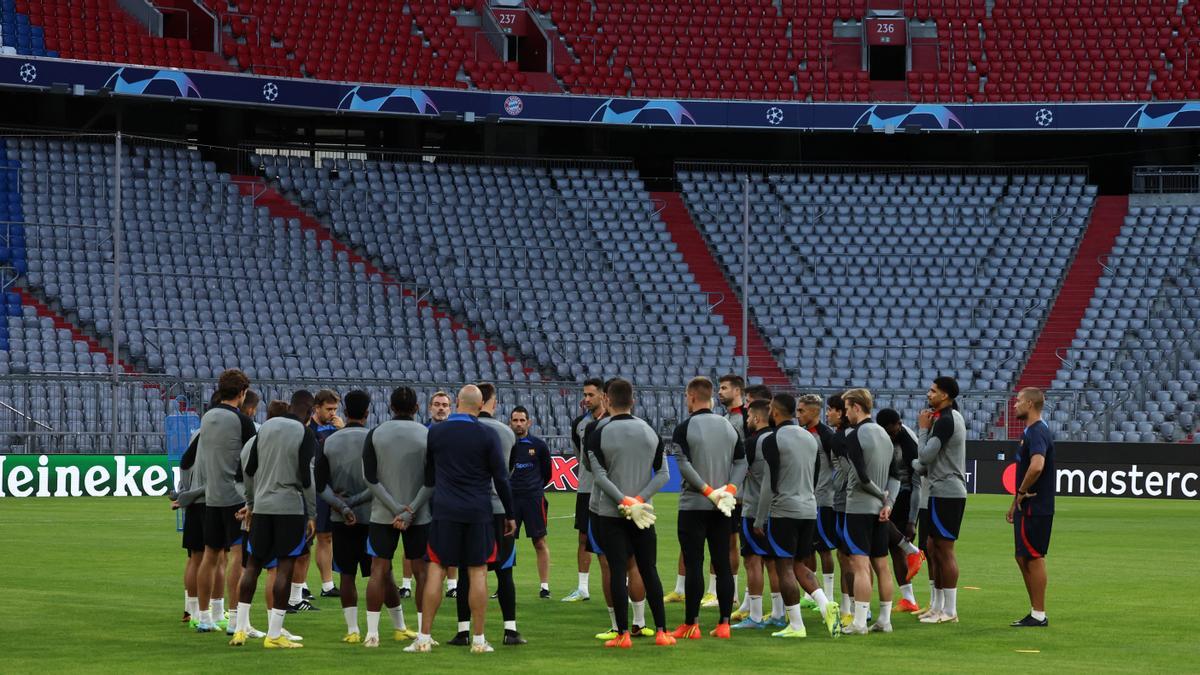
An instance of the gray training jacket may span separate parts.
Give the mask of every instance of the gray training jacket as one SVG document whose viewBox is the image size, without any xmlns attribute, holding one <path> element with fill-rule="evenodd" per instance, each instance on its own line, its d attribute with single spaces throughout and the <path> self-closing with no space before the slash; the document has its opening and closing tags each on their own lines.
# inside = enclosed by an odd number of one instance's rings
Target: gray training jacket
<svg viewBox="0 0 1200 675">
<path fill-rule="evenodd" d="M 765 463 L 764 477 L 755 515 L 755 527 L 764 528 L 767 518 L 784 518 L 804 520 L 815 520 L 817 516 L 817 503 L 815 491 L 815 479 L 818 457 L 818 443 L 814 436 L 805 429 L 793 423 L 786 423 L 775 429 L 774 433 L 762 443 L 762 452 Z"/>
<path fill-rule="evenodd" d="M 515 434 L 510 427 L 487 413 L 482 413 L 477 417 L 481 423 L 495 431 L 499 439 L 505 467 L 510 466 L 511 452 L 517 441 Z M 493 484 L 491 493 L 492 511 L 494 515 L 504 515 L 506 511 Z"/>
<path fill-rule="evenodd" d="M 929 484 L 929 496 L 941 498 L 965 498 L 967 494 L 965 469 L 966 465 L 966 429 L 964 419 L 959 411 L 952 409 L 942 411 L 929 430 L 922 429 L 918 433 L 918 460 L 926 467 Z"/>
<path fill-rule="evenodd" d="M 755 517 L 758 501 L 761 495 L 766 463 L 762 456 L 762 447 L 766 440 L 773 434 L 773 430 L 765 427 L 750 435 L 745 445 L 747 464 L 747 472 L 740 495 L 743 503 L 743 517 L 753 521 Z"/>
<path fill-rule="evenodd" d="M 683 483 L 678 509 L 682 511 L 715 511 L 716 507 L 702 492 L 705 485 L 718 489 L 732 483 L 740 492 L 747 470 L 743 443 L 738 433 L 729 421 L 706 408 L 694 413 L 676 427 L 673 436 L 673 441 L 678 448 L 677 464 Z"/>
<path fill-rule="evenodd" d="M 370 522 L 390 526 L 397 515 L 414 525 L 425 525 L 432 521 L 429 503 L 435 488 L 425 487 L 425 467 L 427 459 L 427 444 L 428 428 L 412 420 L 393 419 L 382 423 L 369 432 L 364 442 L 362 454 L 362 471 L 373 497 L 370 513 Z M 412 512 L 405 511 L 405 505 Z"/>
<path fill-rule="evenodd" d="M 640 497 L 647 503 L 666 484 L 669 474 L 662 441 L 654 430 L 641 419 L 627 413 L 606 418 L 596 425 L 585 441 L 590 469 L 593 473 L 595 488 L 589 509 L 598 516 L 620 517 L 618 506 L 625 496 Z"/>
<path fill-rule="evenodd" d="M 577 492 L 581 494 L 589 494 L 593 491 L 594 480 L 593 476 L 587 465 L 584 443 L 585 431 L 593 419 L 590 413 L 585 413 L 573 420 L 571 431 L 571 441 L 574 449 L 577 462 L 576 469 L 578 479 L 577 486 Z"/>
<path fill-rule="evenodd" d="M 317 444 L 315 433 L 291 415 L 273 418 L 262 425 L 252 443 L 243 470 L 246 502 L 254 514 L 271 515 L 305 515 L 309 518 L 315 518 L 315 493 L 312 473 L 313 459 Z"/>
<path fill-rule="evenodd" d="M 334 522 L 344 522 L 343 511 L 348 508 L 353 510 L 358 525 L 366 525 L 370 517 L 372 494 L 363 475 L 362 462 L 363 447 L 369 431 L 360 424 L 351 423 L 329 436 L 324 442 L 323 450 L 314 467 L 314 475 L 319 496 L 331 506 L 330 519 Z"/>
<path fill-rule="evenodd" d="M 867 421 L 848 430 L 846 436 L 846 454 L 850 467 L 847 473 L 847 491 L 846 514 L 879 514 L 886 502 L 888 506 L 894 504 L 899 487 L 891 438 L 880 425 Z"/>
<path fill-rule="evenodd" d="M 201 420 L 197 458 L 197 463 L 205 477 L 205 504 L 210 507 L 225 507 L 242 505 L 245 496 L 236 488 L 240 477 L 240 453 L 243 445 L 255 435 L 254 423 L 230 405 L 218 404 L 205 413 Z"/>
</svg>

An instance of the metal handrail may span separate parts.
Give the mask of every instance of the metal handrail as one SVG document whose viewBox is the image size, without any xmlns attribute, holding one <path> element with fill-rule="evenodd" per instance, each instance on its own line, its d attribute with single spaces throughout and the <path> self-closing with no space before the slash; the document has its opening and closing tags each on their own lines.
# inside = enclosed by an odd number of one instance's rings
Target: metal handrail
<svg viewBox="0 0 1200 675">
<path fill-rule="evenodd" d="M 5 402 L 0 401 L 0 406 L 20 416 L 26 420 L 49 431 L 55 431 L 52 427 L 33 418 Z"/>
</svg>

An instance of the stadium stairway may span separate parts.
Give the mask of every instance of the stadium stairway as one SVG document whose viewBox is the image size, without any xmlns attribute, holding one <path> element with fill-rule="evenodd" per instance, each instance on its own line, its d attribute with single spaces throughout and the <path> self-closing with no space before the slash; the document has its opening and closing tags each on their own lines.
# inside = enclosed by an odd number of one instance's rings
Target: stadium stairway
<svg viewBox="0 0 1200 675">
<path fill-rule="evenodd" d="M 1060 367 L 1059 353 L 1070 347 L 1103 273 L 1102 259 L 1111 252 L 1129 209 L 1128 195 L 1098 197 L 1090 220 L 1081 240 L 1077 252 L 1026 363 L 1017 381 L 1016 390 L 1026 387 L 1048 388 Z M 1021 435 L 1022 426 L 1019 420 L 1010 418 L 1008 436 L 1015 439 Z"/>
<path fill-rule="evenodd" d="M 404 295 L 413 297 L 412 290 L 404 286 L 400 280 L 383 270 L 338 239 L 325 225 L 289 200 L 260 178 L 252 176 L 232 176 L 242 194 L 252 198 L 256 205 L 266 207 L 272 216 L 299 221 L 301 228 L 314 232 L 318 246 L 325 241 L 330 242 L 334 256 L 344 253 L 352 264 L 362 264 L 365 276 L 378 278 L 383 284 L 394 284 L 401 287 Z M 518 360 L 501 348 L 461 323 L 455 318 L 424 300 L 417 300 L 418 306 L 431 308 L 436 319 L 448 318 L 454 330 L 466 330 L 470 340 L 483 342 L 489 351 L 501 351 L 507 364 Z M 524 364 L 525 373 L 530 373 L 536 370 Z"/>
<path fill-rule="evenodd" d="M 665 205 L 658 215 L 666 226 L 674 243 L 695 277 L 703 292 L 711 294 L 718 294 L 724 299 L 712 309 L 723 321 L 736 341 L 735 354 L 749 353 L 748 373 L 752 377 L 757 377 L 770 386 L 790 386 L 790 380 L 775 359 L 752 320 L 748 328 L 748 349 L 743 353 L 742 340 L 742 320 L 743 306 L 696 226 L 680 194 L 675 192 L 650 192 L 653 200 L 661 200 Z"/>
<path fill-rule="evenodd" d="M 72 339 L 87 344 L 90 353 L 99 353 L 104 355 L 105 359 L 110 366 L 116 360 L 124 372 L 132 374 L 139 371 L 121 358 L 116 357 L 113 352 L 104 346 L 94 337 L 86 333 L 70 321 L 65 318 L 27 289 L 18 284 L 10 287 L 10 292 L 14 292 L 20 297 L 20 301 L 23 306 L 32 307 L 39 316 L 51 319 L 55 328 L 69 331 Z"/>
</svg>

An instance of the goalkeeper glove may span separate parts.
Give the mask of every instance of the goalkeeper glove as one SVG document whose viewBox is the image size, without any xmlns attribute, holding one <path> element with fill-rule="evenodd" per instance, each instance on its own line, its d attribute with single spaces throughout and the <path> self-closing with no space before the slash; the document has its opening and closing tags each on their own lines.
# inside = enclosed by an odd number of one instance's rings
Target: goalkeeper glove
<svg viewBox="0 0 1200 675">
<path fill-rule="evenodd" d="M 706 496 L 722 514 L 728 517 L 731 516 L 733 510 L 736 504 L 736 499 L 726 491 L 726 488 L 714 489 L 710 486 L 706 485 L 703 491 L 704 496 Z"/>
<path fill-rule="evenodd" d="M 625 496 L 618 506 L 618 510 L 622 517 L 629 519 L 631 518 L 631 507 L 644 501 L 640 497 L 631 497 Z"/>
<path fill-rule="evenodd" d="M 639 529 L 646 529 L 654 525 L 656 518 L 652 504 L 642 502 L 638 502 L 629 507 L 630 513 L 630 518 Z"/>
</svg>

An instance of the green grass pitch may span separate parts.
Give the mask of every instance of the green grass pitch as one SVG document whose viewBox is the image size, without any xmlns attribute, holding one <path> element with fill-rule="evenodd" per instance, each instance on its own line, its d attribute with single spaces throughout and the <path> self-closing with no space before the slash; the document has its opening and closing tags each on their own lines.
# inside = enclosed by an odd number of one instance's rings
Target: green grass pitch
<svg viewBox="0 0 1200 675">
<path fill-rule="evenodd" d="M 519 627 L 530 643 L 522 647 L 502 647 L 499 609 L 491 601 L 487 631 L 498 652 L 485 656 L 442 645 L 432 655 L 409 655 L 388 638 L 377 651 L 339 642 L 345 627 L 336 599 L 317 599 L 322 611 L 287 617 L 287 628 L 306 637 L 302 651 L 265 651 L 257 641 L 241 649 L 227 647 L 225 635 L 195 634 L 180 623 L 183 556 L 166 498 L 4 499 L 0 503 L 0 672 L 237 672 L 368 671 L 411 667 L 429 671 L 548 672 L 569 668 L 595 673 L 821 670 L 889 672 L 943 671 L 1012 672 L 1200 672 L 1200 642 L 1194 631 L 1192 613 L 1200 603 L 1197 581 L 1200 535 L 1195 502 L 1060 498 L 1050 558 L 1049 630 L 1016 630 L 1006 626 L 1029 608 L 1012 553 L 1011 528 L 1004 521 L 1006 497 L 974 496 L 969 501 L 960 549 L 959 625 L 923 626 L 905 614 L 894 617 L 894 634 L 829 639 L 815 613 L 807 612 L 808 640 L 774 640 L 764 632 L 737 632 L 731 643 L 706 639 L 661 649 L 639 640 L 631 651 L 605 650 L 591 635 L 608 626 L 597 566 L 593 565 L 591 602 L 572 604 L 558 602 L 575 584 L 575 536 L 569 516 L 574 495 L 550 495 L 553 600 L 540 600 L 530 542 L 519 541 L 517 574 Z M 673 585 L 676 557 L 675 494 L 657 497 L 660 573 L 667 587 Z M 443 603 L 434 636 L 444 642 L 454 631 L 453 601 Z M 666 606 L 671 627 L 682 621 L 682 605 Z M 255 607 L 254 625 L 266 628 L 261 592 Z M 702 628 L 710 629 L 716 610 L 703 610 Z M 918 600 L 928 600 L 924 575 L 917 582 Z M 406 600 L 406 619 L 416 620 L 412 602 Z M 309 585 L 320 588 L 314 566 Z"/>
</svg>

